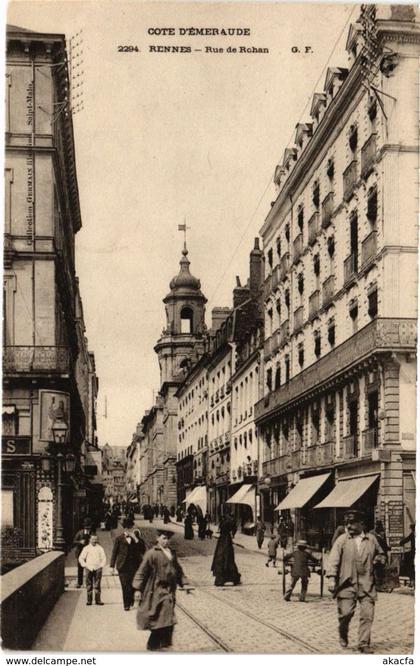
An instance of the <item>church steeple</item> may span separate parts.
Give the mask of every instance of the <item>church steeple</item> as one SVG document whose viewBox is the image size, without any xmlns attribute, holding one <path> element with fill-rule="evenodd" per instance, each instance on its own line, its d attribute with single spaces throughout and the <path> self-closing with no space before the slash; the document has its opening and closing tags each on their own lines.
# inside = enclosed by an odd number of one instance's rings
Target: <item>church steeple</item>
<svg viewBox="0 0 420 666">
<path fill-rule="evenodd" d="M 173 381 L 182 376 L 182 369 L 198 353 L 197 345 L 201 348 L 203 334 L 206 330 L 205 319 L 205 305 L 207 300 L 201 290 L 200 280 L 191 274 L 187 248 L 184 240 L 179 272 L 170 282 L 170 291 L 163 300 L 165 306 L 167 325 L 155 348 L 159 358 L 162 383 L 166 381 Z"/>
</svg>

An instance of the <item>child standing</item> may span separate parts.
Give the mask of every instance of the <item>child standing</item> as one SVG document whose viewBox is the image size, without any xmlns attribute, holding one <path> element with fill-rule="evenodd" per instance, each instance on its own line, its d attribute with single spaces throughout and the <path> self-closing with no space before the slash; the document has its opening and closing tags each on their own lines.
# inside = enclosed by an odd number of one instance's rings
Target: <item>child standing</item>
<svg viewBox="0 0 420 666">
<path fill-rule="evenodd" d="M 271 534 L 268 544 L 268 560 L 266 563 L 266 567 L 269 567 L 270 562 L 273 562 L 273 567 L 276 567 L 277 550 L 280 541 L 280 537 L 277 537 L 273 534 Z"/>
<path fill-rule="evenodd" d="M 303 540 L 299 540 L 297 543 L 297 549 L 291 553 L 285 555 L 283 559 L 286 564 L 289 559 L 293 558 L 293 562 L 291 570 L 291 583 L 289 588 L 284 596 L 285 601 L 290 601 L 291 596 L 294 588 L 299 579 L 301 579 L 301 586 L 300 601 L 305 603 L 308 584 L 308 579 L 310 575 L 310 571 L 308 565 L 308 561 L 310 560 L 315 563 L 319 563 L 317 559 L 307 551 L 307 542 Z"/>
</svg>

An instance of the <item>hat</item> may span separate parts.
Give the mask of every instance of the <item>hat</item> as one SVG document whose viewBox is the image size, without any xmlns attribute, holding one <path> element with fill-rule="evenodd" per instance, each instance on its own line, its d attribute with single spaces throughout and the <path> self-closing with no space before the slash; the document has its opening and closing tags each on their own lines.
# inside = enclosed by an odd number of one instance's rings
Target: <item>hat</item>
<svg viewBox="0 0 420 666">
<path fill-rule="evenodd" d="M 85 518 L 83 523 L 84 527 L 90 527 L 92 526 L 92 522 L 90 518 Z"/>
<path fill-rule="evenodd" d="M 306 547 L 308 546 L 307 541 L 303 540 L 298 540 L 296 545 L 298 546 L 296 547 Z"/>
<path fill-rule="evenodd" d="M 167 536 L 168 539 L 172 537 L 174 534 L 175 533 L 171 530 L 165 529 L 159 529 L 158 527 L 157 531 L 158 535 L 163 535 Z"/>
<path fill-rule="evenodd" d="M 360 510 L 356 510 L 350 509 L 352 510 L 347 510 L 344 514 L 344 519 L 346 522 L 350 522 L 357 521 L 357 522 L 365 520 L 365 516 L 366 517 L 364 512 Z"/>
</svg>

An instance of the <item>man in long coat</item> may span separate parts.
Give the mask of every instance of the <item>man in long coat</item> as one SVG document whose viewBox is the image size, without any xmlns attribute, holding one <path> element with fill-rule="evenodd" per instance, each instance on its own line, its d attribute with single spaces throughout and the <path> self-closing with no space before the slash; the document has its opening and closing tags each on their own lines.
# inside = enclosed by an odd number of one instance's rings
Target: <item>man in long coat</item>
<svg viewBox="0 0 420 666">
<path fill-rule="evenodd" d="M 123 532 L 115 538 L 110 565 L 112 569 L 117 569 L 122 589 L 124 609 L 128 612 L 134 604 L 134 590 L 132 586 L 133 578 L 141 562 L 146 549 L 145 543 L 139 534 L 133 531 L 134 521 L 130 518 L 123 519 Z"/>
<path fill-rule="evenodd" d="M 371 629 L 374 617 L 374 610 L 377 593 L 375 587 L 373 571 L 375 562 L 385 560 L 383 552 L 375 536 L 364 531 L 364 522 L 365 518 L 363 512 L 353 510 L 345 512 L 346 533 L 339 536 L 334 543 L 329 556 L 327 575 L 329 579 L 328 589 L 337 600 L 338 612 L 340 645 L 346 648 L 348 644 L 348 629 L 358 601 L 360 610 L 359 629 L 359 651 L 368 654 L 373 652 L 370 646 Z"/>
<path fill-rule="evenodd" d="M 177 560 L 176 552 L 168 547 L 169 539 L 174 533 L 169 530 L 158 530 L 157 544 L 147 552 L 133 580 L 133 588 L 140 590 L 141 598 L 137 615 L 137 625 L 139 630 L 150 630 L 151 632 L 147 645 L 148 650 L 158 650 L 167 648 L 172 645 L 173 628 L 176 622 L 175 613 L 175 598 L 177 586 L 184 587 L 184 575 L 181 567 Z"/>
</svg>

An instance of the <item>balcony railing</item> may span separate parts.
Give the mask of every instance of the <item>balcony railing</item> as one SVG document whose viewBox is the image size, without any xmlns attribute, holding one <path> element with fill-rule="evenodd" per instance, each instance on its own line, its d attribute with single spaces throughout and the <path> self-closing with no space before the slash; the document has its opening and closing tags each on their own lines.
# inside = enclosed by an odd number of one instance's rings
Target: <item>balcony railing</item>
<svg viewBox="0 0 420 666">
<path fill-rule="evenodd" d="M 312 320 L 316 315 L 319 311 L 320 307 L 320 290 L 315 290 L 317 291 L 313 292 L 309 298 L 309 320 Z"/>
<path fill-rule="evenodd" d="M 381 318 L 376 318 L 321 358 L 317 362 L 306 368 L 283 385 L 259 400 L 254 409 L 254 415 L 256 423 L 261 423 L 275 414 L 288 408 L 300 395 L 305 394 L 323 386 L 333 378 L 341 378 L 346 369 L 357 364 L 361 359 L 365 359 L 376 353 L 400 350 L 404 352 L 415 351 L 417 343 L 417 319 Z"/>
<path fill-rule="evenodd" d="M 33 372 L 40 373 L 70 373 L 70 353 L 68 347 L 44 346 L 5 346 L 3 349 L 3 371 L 5 374 L 10 373 L 29 373 Z"/>
<path fill-rule="evenodd" d="M 376 146 L 376 133 L 373 133 L 366 142 L 363 146 L 361 150 L 361 173 L 362 177 L 366 177 L 371 170 L 375 161 L 377 149 Z"/>
<path fill-rule="evenodd" d="M 329 304 L 333 300 L 335 291 L 335 275 L 331 275 L 323 282 L 322 289 L 322 305 L 325 306 Z"/>
<path fill-rule="evenodd" d="M 294 332 L 295 332 L 301 328 L 302 328 L 303 324 L 304 314 L 304 310 L 303 306 L 302 306 L 295 310 L 294 315 Z"/>
<path fill-rule="evenodd" d="M 290 256 L 288 252 L 281 257 L 281 258 L 279 266 L 279 275 L 280 281 L 283 281 L 286 277 L 290 269 Z"/>
<path fill-rule="evenodd" d="M 301 232 L 295 239 L 293 242 L 293 261 L 294 263 L 298 261 L 303 251 L 303 236 Z"/>
<path fill-rule="evenodd" d="M 281 348 L 285 345 L 289 338 L 289 321 L 287 318 L 281 325 L 279 331 L 279 342 Z"/>
<path fill-rule="evenodd" d="M 327 228 L 330 225 L 333 211 L 334 203 L 334 195 L 331 191 L 324 199 L 322 203 L 322 217 L 321 224 L 323 228 Z"/>
<path fill-rule="evenodd" d="M 308 223 L 308 241 L 309 245 L 313 245 L 320 230 L 320 219 L 319 213 L 317 210 L 311 217 Z"/>
<path fill-rule="evenodd" d="M 344 200 L 349 201 L 352 196 L 355 185 L 357 181 L 357 161 L 353 160 L 346 169 L 343 173 L 343 196 Z"/>
<path fill-rule="evenodd" d="M 358 441 L 356 435 L 348 435 L 343 438 L 344 452 L 344 456 L 346 459 L 358 457 Z"/>
<path fill-rule="evenodd" d="M 373 260 L 376 255 L 377 251 L 377 233 L 374 229 L 362 242 L 362 266 L 369 264 Z"/>
<path fill-rule="evenodd" d="M 357 253 L 352 253 L 345 259 L 344 264 L 344 285 L 348 282 L 356 275 L 358 267 L 357 264 Z"/>
<path fill-rule="evenodd" d="M 363 455 L 369 454 L 370 452 L 378 446 L 378 432 L 377 428 L 371 428 L 366 430 L 362 434 L 362 440 L 363 450 L 362 448 Z"/>
</svg>

